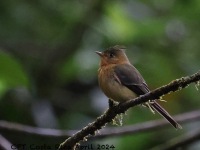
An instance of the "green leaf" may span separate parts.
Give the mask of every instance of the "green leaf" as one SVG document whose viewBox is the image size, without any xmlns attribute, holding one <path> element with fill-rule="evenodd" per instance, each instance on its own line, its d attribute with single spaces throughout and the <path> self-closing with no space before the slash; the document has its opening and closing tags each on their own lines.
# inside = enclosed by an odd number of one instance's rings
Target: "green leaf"
<svg viewBox="0 0 200 150">
<path fill-rule="evenodd" d="M 24 70 L 18 61 L 13 57 L 1 51 L 0 52 L 0 97 L 8 90 L 12 88 L 19 87 L 19 86 L 23 86 L 27 87 L 29 84 L 28 78 Z"/>
</svg>

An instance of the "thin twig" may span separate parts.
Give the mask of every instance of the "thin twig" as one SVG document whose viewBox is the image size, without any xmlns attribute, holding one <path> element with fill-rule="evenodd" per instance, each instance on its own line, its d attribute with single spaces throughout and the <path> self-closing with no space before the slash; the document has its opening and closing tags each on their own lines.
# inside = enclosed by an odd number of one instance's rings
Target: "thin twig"
<svg viewBox="0 0 200 150">
<path fill-rule="evenodd" d="M 5 137 L 0 134 L 0 149 L 3 150 L 9 150 L 13 148 L 11 147 L 12 145 Z M 16 150 L 17 150 L 16 146 L 15 149 Z"/>
<path fill-rule="evenodd" d="M 25 125 L 20 124 L 1 120 L 0 123 L 0 131 L 2 131 L 7 132 L 5 131 L 18 132 L 23 134 L 38 135 L 36 136 L 55 138 L 62 138 L 72 136 L 73 134 L 77 132 L 77 130 L 61 130 L 55 129 L 41 128 Z M 149 121 L 142 123 L 121 127 L 112 127 L 106 128 L 102 130 L 94 137 L 95 139 L 109 137 L 114 136 L 118 136 L 130 134 L 134 134 L 148 131 L 152 131 L 154 129 L 158 129 L 169 126 L 170 127 L 169 123 L 166 120 L 162 119 L 158 119 L 160 120 Z M 195 121 L 200 120 L 200 110 L 195 110 L 197 111 L 193 111 L 174 116 L 173 117 L 174 119 L 180 123 L 186 123 Z"/>
<path fill-rule="evenodd" d="M 121 104 L 120 104 L 109 109 L 102 115 L 96 119 L 97 120 L 89 124 L 85 127 L 79 131 L 71 137 L 67 139 L 62 143 L 60 145 L 59 150 L 63 149 L 74 149 L 76 145 L 77 144 L 81 141 L 86 139 L 89 135 L 95 135 L 95 132 L 99 130 L 109 122 L 111 122 L 113 118 L 115 118 L 117 114 L 123 113 L 129 108 L 143 103 L 148 101 L 149 100 L 153 100 L 161 96 L 168 94 L 168 93 L 177 91 L 182 89 L 189 85 L 191 83 L 196 82 L 200 80 L 200 72 L 198 72 L 190 76 L 180 78 L 173 81 L 167 85 L 161 87 L 146 94 L 142 96 Z"/>
<path fill-rule="evenodd" d="M 68 137 L 73 135 L 77 130 L 64 130 L 52 129 L 44 128 L 34 127 L 26 125 L 21 125 L 23 124 L 16 123 L 0 120 L 0 132 L 1 130 L 5 132 L 6 131 L 14 131 L 23 133 L 28 134 L 41 136 L 46 137 L 57 137 L 55 138 L 61 137 L 65 137 L 69 136 Z"/>
<path fill-rule="evenodd" d="M 198 140 L 200 140 L 200 128 L 193 130 L 185 134 L 178 137 L 174 138 L 167 142 L 161 145 L 155 147 L 150 150 L 177 150 L 175 149 L 180 148 L 193 143 L 194 142 Z"/>
</svg>

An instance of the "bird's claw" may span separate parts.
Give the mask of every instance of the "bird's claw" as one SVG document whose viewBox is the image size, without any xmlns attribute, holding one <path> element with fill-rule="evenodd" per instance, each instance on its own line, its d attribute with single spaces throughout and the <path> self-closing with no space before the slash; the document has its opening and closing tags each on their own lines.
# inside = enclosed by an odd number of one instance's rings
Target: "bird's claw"
<svg viewBox="0 0 200 150">
<path fill-rule="evenodd" d="M 150 104 L 154 103 L 155 102 L 148 100 L 150 101 L 146 103 L 147 106 L 154 115 L 155 113 L 155 112 L 151 106 Z"/>
<path fill-rule="evenodd" d="M 159 101 L 163 102 L 167 102 L 167 101 L 163 99 L 159 99 Z"/>
</svg>

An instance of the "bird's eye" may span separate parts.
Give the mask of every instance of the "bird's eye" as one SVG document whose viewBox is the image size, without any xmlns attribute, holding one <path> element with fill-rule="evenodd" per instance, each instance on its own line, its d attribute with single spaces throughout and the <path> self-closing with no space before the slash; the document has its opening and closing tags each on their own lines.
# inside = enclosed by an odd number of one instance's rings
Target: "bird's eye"
<svg viewBox="0 0 200 150">
<path fill-rule="evenodd" d="M 109 56 L 111 58 L 115 57 L 114 56 L 114 53 L 110 53 Z"/>
</svg>

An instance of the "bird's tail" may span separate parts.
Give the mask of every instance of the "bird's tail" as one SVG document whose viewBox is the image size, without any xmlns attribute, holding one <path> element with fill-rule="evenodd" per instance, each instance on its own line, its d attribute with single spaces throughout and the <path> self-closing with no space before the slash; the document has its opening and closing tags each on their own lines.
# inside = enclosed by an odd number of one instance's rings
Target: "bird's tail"
<svg viewBox="0 0 200 150">
<path fill-rule="evenodd" d="M 154 110 L 156 111 L 161 115 L 173 126 L 177 129 L 180 128 L 178 129 L 182 129 L 181 125 L 177 123 L 167 111 L 163 108 L 155 101 L 156 102 L 151 103 L 150 105 L 153 109 Z"/>
</svg>

